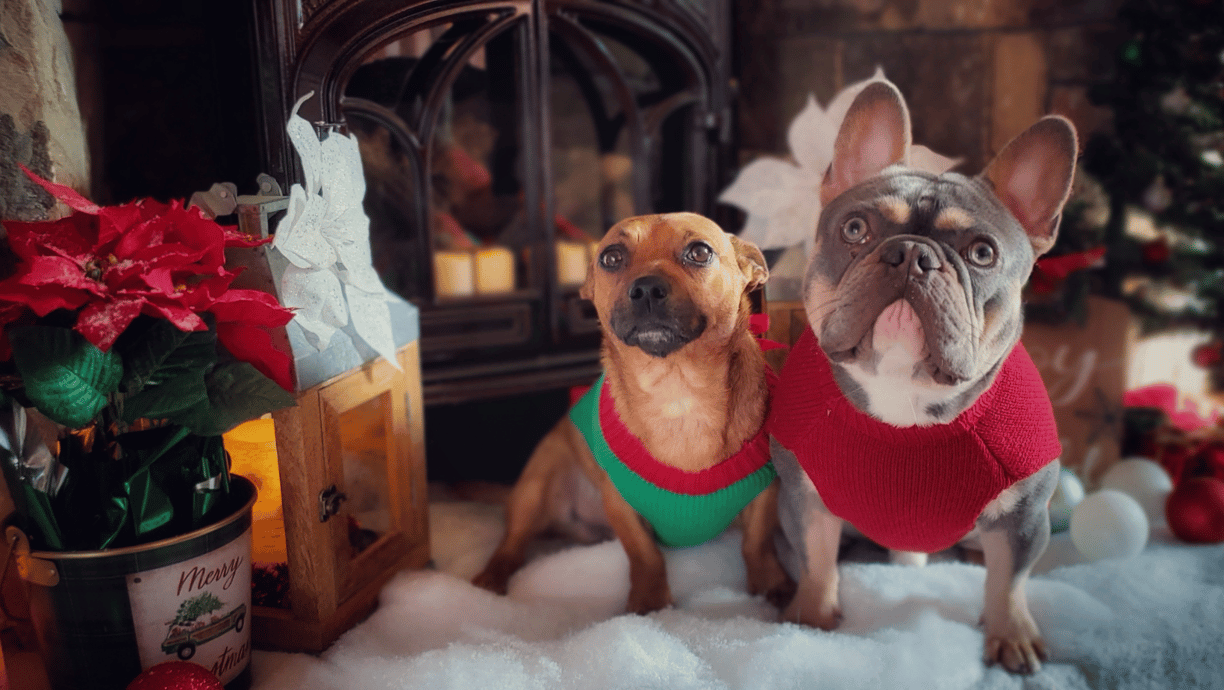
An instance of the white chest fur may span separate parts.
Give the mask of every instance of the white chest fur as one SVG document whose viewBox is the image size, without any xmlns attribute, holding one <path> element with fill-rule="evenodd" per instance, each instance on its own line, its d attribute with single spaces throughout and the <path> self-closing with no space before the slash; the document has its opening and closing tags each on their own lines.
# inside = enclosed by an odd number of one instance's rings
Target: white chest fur
<svg viewBox="0 0 1224 690">
<path fill-rule="evenodd" d="M 928 356 L 922 324 L 910 304 L 904 300 L 899 300 L 885 308 L 873 327 L 872 340 L 873 360 L 865 366 L 851 365 L 845 369 L 861 390 L 867 402 L 867 411 L 873 416 L 889 424 L 900 427 L 925 426 L 942 423 L 927 411 L 933 407 L 959 394 L 962 388 L 935 384 L 923 365 Z"/>
</svg>

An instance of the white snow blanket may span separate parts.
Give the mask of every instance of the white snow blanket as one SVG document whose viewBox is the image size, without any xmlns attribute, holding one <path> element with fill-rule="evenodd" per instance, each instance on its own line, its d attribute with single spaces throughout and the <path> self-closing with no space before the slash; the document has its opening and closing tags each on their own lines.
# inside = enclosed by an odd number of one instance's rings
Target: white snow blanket
<svg viewBox="0 0 1224 690">
<path fill-rule="evenodd" d="M 1144 552 L 1134 559 L 1083 563 L 1065 533 L 1056 535 L 1028 588 L 1033 614 L 1045 635 L 1054 659 L 1037 675 L 1021 678 L 980 662 L 983 638 L 978 622 L 982 605 L 984 568 L 950 561 L 921 568 L 864 562 L 844 564 L 841 591 L 845 620 L 840 629 L 831 633 L 776 621 L 776 611 L 760 597 L 747 596 L 737 531 L 695 548 L 666 551 L 675 607 L 645 617 L 621 613 L 628 587 L 627 561 L 618 542 L 567 547 L 536 557 L 512 580 L 508 597 L 494 596 L 467 583 L 495 547 L 502 528 L 500 507 L 455 501 L 431 506 L 431 532 L 436 569 L 398 574 L 384 589 L 378 610 L 319 656 L 256 651 L 252 660 L 255 690 L 490 689 L 640 689 L 681 690 L 819 688 L 1027 689 L 1224 688 L 1224 545 L 1188 547 L 1158 528 Z"/>
</svg>

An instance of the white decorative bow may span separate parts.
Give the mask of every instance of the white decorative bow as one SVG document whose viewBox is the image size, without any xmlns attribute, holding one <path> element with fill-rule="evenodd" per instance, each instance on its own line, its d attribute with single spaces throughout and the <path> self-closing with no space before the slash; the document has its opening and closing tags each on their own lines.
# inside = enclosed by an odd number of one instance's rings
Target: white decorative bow
<svg viewBox="0 0 1224 690">
<path fill-rule="evenodd" d="M 389 295 L 372 265 L 369 237 L 369 220 L 361 206 L 366 188 L 357 139 L 333 131 L 321 142 L 311 124 L 296 114 L 302 103 L 313 95 L 313 91 L 296 101 L 287 125 L 288 136 L 301 161 L 306 185 L 293 184 L 287 213 L 277 227 L 272 244 L 289 262 L 280 279 L 280 295 L 283 306 L 296 309 L 294 320 L 318 340 L 312 344 L 321 351 L 327 348 L 335 332 L 352 321 L 355 332 L 373 349 L 399 369 L 387 300 Z"/>
</svg>

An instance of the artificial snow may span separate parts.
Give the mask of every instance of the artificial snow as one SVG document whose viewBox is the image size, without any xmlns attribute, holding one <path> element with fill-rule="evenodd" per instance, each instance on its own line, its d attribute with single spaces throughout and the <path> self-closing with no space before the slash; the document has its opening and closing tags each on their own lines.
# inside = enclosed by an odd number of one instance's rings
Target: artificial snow
<svg viewBox="0 0 1224 690">
<path fill-rule="evenodd" d="M 441 502 L 431 505 L 431 539 L 436 569 L 399 573 L 383 590 L 378 609 L 321 655 L 256 652 L 253 657 L 254 690 L 474 689 L 648 689 L 673 690 L 822 688 L 1072 690 L 1079 688 L 1224 688 L 1224 546 L 1181 545 L 1164 530 L 1155 530 L 1147 548 L 1136 558 L 1084 563 L 1065 533 L 1056 535 L 1027 587 L 1031 610 L 1050 648 L 1052 659 L 1036 676 L 1016 676 L 981 663 L 983 636 L 979 626 L 985 570 L 980 566 L 943 561 L 921 568 L 852 561 L 842 565 L 841 593 L 844 622 L 834 633 L 776 622 L 777 611 L 760 597 L 747 596 L 738 531 L 691 549 L 665 549 L 675 607 L 646 616 L 622 614 L 628 588 L 627 559 L 617 541 L 588 546 L 555 546 L 534 558 L 511 580 L 509 596 L 500 597 L 474 587 L 467 581 L 480 570 L 501 536 L 501 509 L 479 503 Z"/>
</svg>

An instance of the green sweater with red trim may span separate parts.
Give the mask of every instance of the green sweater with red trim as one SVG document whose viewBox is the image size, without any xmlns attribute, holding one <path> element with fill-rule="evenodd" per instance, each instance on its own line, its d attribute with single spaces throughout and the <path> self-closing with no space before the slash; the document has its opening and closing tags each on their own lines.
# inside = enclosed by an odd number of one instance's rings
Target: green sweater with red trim
<svg viewBox="0 0 1224 690">
<path fill-rule="evenodd" d="M 602 376 L 570 410 L 570 418 L 585 438 L 597 461 L 625 499 L 654 528 L 656 539 L 667 547 L 685 547 L 698 545 L 721 534 L 744 507 L 773 481 L 777 474 L 770 460 L 768 436 L 763 428 L 734 455 L 707 469 L 697 472 L 688 472 L 661 463 L 650 455 L 640 440 L 631 434 L 617 414 Z"/>
</svg>

